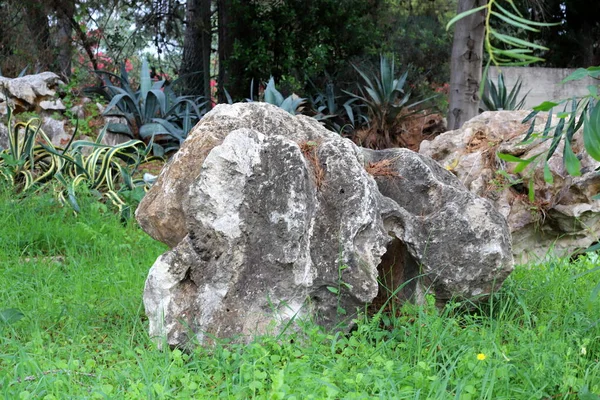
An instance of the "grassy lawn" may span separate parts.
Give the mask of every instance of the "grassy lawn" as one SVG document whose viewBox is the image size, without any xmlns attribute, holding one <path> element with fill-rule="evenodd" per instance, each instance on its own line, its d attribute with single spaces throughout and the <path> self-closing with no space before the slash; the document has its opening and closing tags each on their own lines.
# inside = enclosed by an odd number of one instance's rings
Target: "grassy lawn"
<svg viewBox="0 0 600 400">
<path fill-rule="evenodd" d="M 200 348 L 190 354 L 174 351 L 159 352 L 147 336 L 147 322 L 143 311 L 142 292 L 147 271 L 165 246 L 150 239 L 133 223 L 123 226 L 114 215 L 92 202 L 83 205 L 83 212 L 77 217 L 44 194 L 15 202 L 7 192 L 0 192 L 0 310 L 19 309 L 25 317 L 12 323 L 0 322 L 0 395 L 7 399 L 210 399 L 214 398 L 317 399 L 599 399 L 600 389 L 600 299 L 591 295 L 600 278 L 600 271 L 576 277 L 596 264 L 590 259 L 551 262 L 541 265 L 517 267 L 500 292 L 479 309 L 467 311 L 465 304 L 453 303 L 444 308 L 405 306 L 395 318 L 381 316 L 358 322 L 358 328 L 350 335 L 323 333 L 312 324 L 304 324 L 300 332 L 281 338 L 258 338 L 248 346 L 224 344 L 209 350 Z"/>
</svg>

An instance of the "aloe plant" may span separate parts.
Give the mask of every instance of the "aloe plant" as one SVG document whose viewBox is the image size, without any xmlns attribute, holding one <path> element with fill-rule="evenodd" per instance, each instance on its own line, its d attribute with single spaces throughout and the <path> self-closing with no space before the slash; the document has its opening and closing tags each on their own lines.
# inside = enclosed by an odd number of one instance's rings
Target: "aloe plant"
<svg viewBox="0 0 600 400">
<path fill-rule="evenodd" d="M 381 54 L 379 74 L 371 74 L 371 76 L 354 65 L 353 66 L 363 79 L 365 84 L 358 86 L 359 95 L 345 90 L 346 93 L 362 102 L 368 111 L 369 122 L 373 129 L 376 129 L 377 133 L 383 135 L 383 147 L 392 147 L 391 132 L 394 125 L 398 123 L 401 114 L 403 119 L 404 118 L 419 112 L 415 107 L 431 99 L 436 96 L 430 97 L 413 103 L 409 103 L 411 95 L 410 91 L 405 90 L 405 85 L 407 81 L 408 71 L 406 71 L 396 79 L 395 74 L 395 66 L 393 58 L 391 60 Z"/>
<path fill-rule="evenodd" d="M 103 95 L 109 102 L 104 111 L 104 115 L 126 118 L 127 124 L 112 123 L 108 125 L 108 132 L 124 134 L 133 139 L 140 139 L 147 143 L 154 141 L 153 150 L 155 155 L 159 156 L 172 151 L 177 150 L 195 124 L 199 121 L 206 111 L 205 106 L 209 103 L 201 96 L 177 96 L 172 88 L 177 84 L 177 80 L 170 84 L 166 85 L 164 80 L 152 82 L 148 62 L 143 60 L 140 75 L 140 83 L 138 89 L 134 90 L 129 80 L 129 76 L 123 65 L 120 76 L 106 71 L 95 71 L 102 81 L 104 86 L 94 88 L 89 91 Z M 114 85 L 111 80 L 115 80 L 120 85 Z"/>
<path fill-rule="evenodd" d="M 41 143 L 51 143 L 50 140 L 40 128 L 42 122 L 37 118 L 33 118 L 26 122 L 19 121 L 13 125 L 13 114 L 12 109 L 8 106 L 7 121 L 9 144 L 8 148 L 0 152 L 0 177 L 7 181 L 20 190 L 26 190 L 36 184 L 47 182 L 54 174 L 58 169 L 56 159 L 46 152 Z"/>
<path fill-rule="evenodd" d="M 523 108 L 527 96 L 529 92 L 519 99 L 518 99 L 522 86 L 522 81 L 520 77 L 517 80 L 515 84 L 509 92 L 506 86 L 503 74 L 501 72 L 497 78 L 497 85 L 488 77 L 485 88 L 482 96 L 480 108 L 484 111 L 515 110 L 519 110 Z"/>
</svg>

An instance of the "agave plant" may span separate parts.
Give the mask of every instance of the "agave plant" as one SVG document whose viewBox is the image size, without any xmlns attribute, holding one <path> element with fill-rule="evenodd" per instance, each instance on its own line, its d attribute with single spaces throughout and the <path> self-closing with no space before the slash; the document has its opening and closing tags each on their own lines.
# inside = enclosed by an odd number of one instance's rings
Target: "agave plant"
<svg viewBox="0 0 600 400">
<path fill-rule="evenodd" d="M 395 67 L 393 57 L 390 61 L 386 56 L 380 55 L 380 69 L 378 75 L 374 74 L 370 76 L 365 72 L 353 65 L 366 84 L 358 87 L 359 94 L 346 91 L 344 92 L 357 99 L 365 105 L 368 111 L 369 120 L 372 128 L 376 130 L 379 135 L 383 135 L 382 147 L 391 147 L 393 144 L 391 137 L 393 127 L 398 123 L 399 118 L 405 118 L 419 112 L 415 107 L 433 98 L 434 96 L 409 104 L 411 93 L 404 88 L 407 80 L 408 71 L 405 71 L 399 78 L 395 78 Z"/>
<path fill-rule="evenodd" d="M 264 96 L 264 101 L 281 108 L 291 114 L 296 115 L 300 106 L 305 102 L 305 99 L 292 94 L 286 98 L 276 89 L 274 78 L 271 76 L 265 89 Z M 250 90 L 250 97 L 245 100 L 251 102 L 255 101 L 253 96 L 254 84 L 254 80 L 252 80 Z M 229 104 L 232 104 L 232 100 L 226 90 L 225 93 L 228 100 Z"/>
<path fill-rule="evenodd" d="M 529 92 L 520 99 L 518 98 L 522 85 L 522 81 L 520 77 L 518 78 L 510 93 L 507 89 L 503 75 L 501 72 L 498 76 L 496 85 L 491 79 L 487 80 L 480 107 L 484 111 L 515 110 L 519 110 L 523 108 L 526 98 Z"/>
<path fill-rule="evenodd" d="M 140 164 L 151 159 L 149 155 L 152 148 L 152 139 L 148 145 L 138 140 L 131 140 L 116 146 L 100 144 L 107 131 L 105 126 L 95 142 L 85 141 L 73 141 L 78 128 L 65 148 L 55 147 L 40 127 L 40 119 L 34 118 L 26 122 L 18 122 L 12 125 L 12 111 L 9 107 L 8 112 L 9 147 L 0 153 L 0 177 L 20 191 L 26 191 L 52 182 L 56 183 L 55 190 L 59 200 L 72 206 L 75 211 L 79 211 L 76 195 L 76 190 L 79 185 L 85 185 L 99 196 L 106 198 L 118 207 L 123 217 L 128 219 L 132 214 L 129 200 L 135 194 L 140 195 L 151 185 L 142 178 L 134 177 Z"/>
<path fill-rule="evenodd" d="M 56 159 L 46 151 L 41 143 L 51 143 L 46 134 L 40 129 L 41 121 L 37 118 L 33 118 L 26 122 L 20 121 L 13 125 L 13 111 L 8 106 L 8 121 L 7 126 L 8 130 L 9 146 L 0 153 L 0 177 L 19 190 L 27 190 L 36 184 L 48 182 L 59 168 Z"/>
<path fill-rule="evenodd" d="M 352 130 L 361 123 L 368 123 L 368 119 L 361 111 L 357 103 L 358 99 L 354 97 L 342 99 L 343 96 L 336 95 L 335 85 L 329 81 L 326 86 L 325 91 L 318 91 L 316 95 L 310 98 L 310 102 L 315 114 L 312 116 L 328 128 L 341 134 L 348 130 Z M 340 103 L 340 99 L 345 102 Z"/>
<path fill-rule="evenodd" d="M 177 96 L 172 88 L 176 85 L 177 80 L 167 86 L 164 80 L 152 82 L 147 61 L 143 60 L 141 69 L 139 89 L 135 90 L 131 86 L 128 73 L 123 65 L 120 76 L 106 71 L 95 71 L 102 81 L 104 86 L 94 88 L 89 91 L 103 95 L 109 102 L 104 111 L 104 115 L 126 118 L 127 124 L 112 123 L 108 125 L 108 132 L 124 134 L 133 139 L 140 139 L 147 143 L 152 140 L 154 144 L 153 149 L 155 155 L 160 156 L 171 151 L 177 150 L 193 126 L 199 121 L 206 111 L 205 106 L 209 103 L 201 96 Z M 115 80 L 119 85 L 114 85 L 111 80 Z"/>
</svg>

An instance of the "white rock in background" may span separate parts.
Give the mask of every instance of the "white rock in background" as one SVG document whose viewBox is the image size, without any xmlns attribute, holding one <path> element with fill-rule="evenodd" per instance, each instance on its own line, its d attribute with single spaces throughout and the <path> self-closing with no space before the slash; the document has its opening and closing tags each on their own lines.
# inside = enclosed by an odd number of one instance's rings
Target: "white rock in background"
<svg viewBox="0 0 600 400">
<path fill-rule="evenodd" d="M 483 113 L 464 124 L 461 129 L 444 133 L 429 142 L 425 141 L 421 144 L 420 153 L 431 157 L 453 172 L 470 191 L 493 201 L 496 208 L 508 219 L 513 238 L 513 252 L 516 261 L 522 263 L 540 260 L 548 255 L 562 257 L 587 247 L 598 240 L 600 233 L 600 201 L 591 198 L 600 192 L 600 176 L 594 171 L 600 164 L 583 151 L 581 131 L 575 134 L 572 147 L 577 154 L 581 153 L 582 177 L 570 177 L 563 165 L 563 146 L 562 141 L 548 163 L 554 179 L 552 186 L 543 180 L 543 163 L 534 170 L 535 201 L 532 205 L 528 198 L 528 170 L 524 173 L 514 173 L 517 163 L 505 163 L 496 157 L 497 152 L 507 153 L 525 160 L 548 149 L 551 141 L 542 142 L 538 140 L 526 145 L 521 143 L 529 127 L 521 122 L 530 111 L 500 111 Z M 524 179 L 523 184 L 512 186 L 495 172 L 501 168 L 506 170 L 515 180 Z M 544 130 L 547 114 L 540 114 L 536 123 L 537 131 Z M 554 125 L 559 119 L 554 118 Z"/>
<path fill-rule="evenodd" d="M 61 109 L 62 102 L 55 98 L 59 86 L 63 84 L 58 75 L 51 72 L 43 72 L 43 73 L 16 78 L 12 78 L 0 77 L 0 110 L 6 115 L 6 104 L 2 105 L 2 103 L 6 103 L 6 95 L 8 95 L 8 105 L 13 108 L 15 112 L 21 112 L 28 111 L 41 112 L 46 108 L 54 110 L 59 109 L 64 111 L 64 104 Z"/>
</svg>

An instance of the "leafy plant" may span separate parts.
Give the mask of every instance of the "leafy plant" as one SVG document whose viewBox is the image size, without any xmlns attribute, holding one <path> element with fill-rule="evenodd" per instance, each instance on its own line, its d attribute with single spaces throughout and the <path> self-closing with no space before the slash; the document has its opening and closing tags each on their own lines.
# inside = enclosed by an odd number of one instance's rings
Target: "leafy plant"
<svg viewBox="0 0 600 400">
<path fill-rule="evenodd" d="M 7 115 L 8 121 L 7 125 L 9 141 L 9 147 L 0 152 L 0 177 L 7 181 L 19 190 L 27 190 L 35 184 L 48 182 L 58 170 L 57 160 L 43 148 L 42 142 L 51 143 L 50 140 L 40 128 L 41 123 L 38 118 L 33 118 L 26 122 L 18 120 L 13 126 L 13 113 L 9 106 Z"/>
<path fill-rule="evenodd" d="M 505 83 L 503 74 L 499 73 L 497 80 L 497 85 L 488 77 L 486 84 L 486 88 L 481 99 L 482 101 L 480 108 L 486 111 L 511 110 L 519 110 L 523 108 L 528 93 L 523 96 L 519 101 L 518 98 L 522 85 L 522 81 L 520 76 L 517 81 L 509 93 Z"/>
<path fill-rule="evenodd" d="M 264 92 L 264 101 L 268 103 L 276 106 L 281 108 L 294 116 L 298 113 L 298 109 L 305 101 L 305 99 L 293 94 L 285 98 L 283 96 L 276 88 L 274 79 L 271 75 Z M 254 80 L 251 83 L 251 97 L 247 100 L 250 102 L 254 101 L 253 96 L 253 88 Z"/>
<path fill-rule="evenodd" d="M 329 129 L 341 133 L 347 133 L 362 123 L 368 123 L 368 119 L 361 111 L 357 102 L 359 100 L 355 97 L 348 99 L 336 94 L 336 89 L 334 83 L 327 83 L 324 91 L 317 90 L 317 94 L 309 99 L 314 113 L 313 118 L 315 118 Z M 340 104 L 340 99 L 346 100 Z"/>
<path fill-rule="evenodd" d="M 132 215 L 130 205 L 132 200 L 138 200 L 150 184 L 142 178 L 133 178 L 141 163 L 150 159 L 148 154 L 152 148 L 152 141 L 147 145 L 136 139 L 114 146 L 100 144 L 107 131 L 105 126 L 95 142 L 79 140 L 74 142 L 77 130 L 65 148 L 55 147 L 40 127 L 40 121 L 36 118 L 23 122 L 12 123 L 12 111 L 9 107 L 8 113 L 9 147 L 0 153 L 0 177 L 21 192 L 32 190 L 54 181 L 56 194 L 61 202 L 70 204 L 76 212 L 80 211 L 76 196 L 77 186 L 85 185 L 100 197 L 108 198 L 118 208 L 124 218 L 128 218 Z"/>
<path fill-rule="evenodd" d="M 107 131 L 106 126 L 101 132 L 95 142 L 79 140 L 73 141 L 71 147 L 61 151 L 50 146 L 45 147 L 47 151 L 58 157 L 61 161 L 61 167 L 54 177 L 67 189 L 58 192 L 58 197 L 63 203 L 67 202 L 78 212 L 79 208 L 75 195 L 77 186 L 84 184 L 100 197 L 106 198 L 118 208 L 123 218 L 128 220 L 132 215 L 132 206 L 136 205 L 141 199 L 151 183 L 142 177 L 135 177 L 141 163 L 151 160 L 149 154 L 152 148 L 152 141 L 147 145 L 137 140 L 133 140 L 114 146 L 101 144 L 103 138 Z"/>
<path fill-rule="evenodd" d="M 24 315 L 20 310 L 13 308 L 7 308 L 9 309 L 4 309 L 0 310 L 0 327 L 4 325 L 9 325 L 19 321 L 20 320 L 24 317 Z"/>
<path fill-rule="evenodd" d="M 574 153 L 572 143 L 574 134 L 583 126 L 583 138 L 585 151 L 595 160 L 600 161 L 600 104 L 597 86 L 588 86 L 589 94 L 579 99 L 575 98 L 554 102 L 546 101 L 537 106 L 533 110 L 522 122 L 531 124 L 523 141 L 525 142 L 536 139 L 544 141 L 551 140 L 551 144 L 546 152 L 542 152 L 525 160 L 506 154 L 497 154 L 500 158 L 506 161 L 518 163 L 515 171 L 522 171 L 530 165 L 538 165 L 540 160 L 543 160 L 544 179 L 548 184 L 553 184 L 553 177 L 548 165 L 548 161 L 556 151 L 561 141 L 564 141 L 563 154 L 563 163 L 568 174 L 572 176 L 581 176 L 581 164 L 578 156 Z M 600 78 L 600 67 L 590 67 L 586 69 L 579 69 L 562 81 L 564 82 L 581 79 L 587 76 L 594 78 Z M 548 117 L 543 129 L 537 130 L 535 125 L 537 117 L 540 112 L 548 112 Z M 554 107 L 564 104 L 563 111 L 553 115 Z M 554 118 L 558 119 L 556 125 L 551 124 Z M 600 194 L 594 197 L 600 198 Z"/>
<path fill-rule="evenodd" d="M 379 74 L 368 74 L 354 65 L 354 67 L 364 81 L 365 85 L 358 85 L 359 94 L 346 91 L 344 92 L 362 102 L 367 109 L 369 122 L 372 128 L 376 130 L 377 134 L 383 136 L 383 147 L 391 147 L 393 144 L 391 138 L 393 126 L 397 123 L 399 118 L 405 118 L 420 111 L 413 108 L 431 99 L 435 96 L 409 104 L 411 93 L 404 88 L 407 80 L 408 71 L 405 71 L 399 78 L 395 78 L 395 67 L 393 57 L 390 61 L 386 56 L 380 55 L 380 63 Z"/>
<path fill-rule="evenodd" d="M 135 91 L 130 83 L 128 74 L 123 64 L 120 76 L 106 71 L 95 71 L 102 81 L 104 86 L 94 88 L 89 91 L 103 95 L 109 103 L 104 111 L 104 115 L 125 118 L 128 124 L 112 123 L 108 125 L 108 132 L 124 134 L 133 139 L 140 139 L 147 143 L 153 142 L 153 149 L 154 155 L 161 156 L 169 152 L 177 150 L 195 124 L 199 121 L 206 111 L 204 107 L 208 102 L 201 96 L 177 96 L 173 88 L 176 84 L 177 80 L 170 84 L 165 84 L 165 80 L 152 82 L 147 61 L 144 60 L 141 67 L 139 87 Z M 119 85 L 114 85 L 110 79 L 117 81 Z"/>
</svg>

